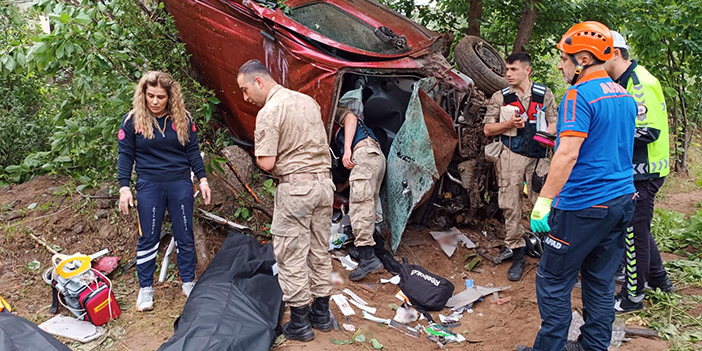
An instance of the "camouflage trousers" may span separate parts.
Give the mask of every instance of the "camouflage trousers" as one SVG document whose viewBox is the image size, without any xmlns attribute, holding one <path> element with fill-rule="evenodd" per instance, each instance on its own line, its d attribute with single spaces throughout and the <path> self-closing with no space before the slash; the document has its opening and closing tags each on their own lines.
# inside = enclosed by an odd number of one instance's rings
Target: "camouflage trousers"
<svg viewBox="0 0 702 351">
<path fill-rule="evenodd" d="M 355 165 L 351 170 L 349 180 L 350 192 L 349 215 L 355 238 L 354 244 L 356 247 L 363 246 L 374 246 L 375 242 L 373 236 L 375 229 L 376 209 L 381 185 L 384 177 L 386 166 L 386 160 L 381 150 L 375 146 L 362 146 L 353 151 L 352 160 Z"/>
<path fill-rule="evenodd" d="M 526 245 L 523 238 L 524 230 L 521 224 L 522 216 L 523 196 L 524 182 L 526 181 L 529 196 L 529 200 L 533 206 L 539 194 L 532 191 L 531 180 L 537 160 L 536 158 L 530 158 L 513 152 L 503 145 L 499 160 L 496 165 L 498 177 L 499 189 L 498 200 L 499 208 L 503 210 L 505 221 L 505 230 L 506 234 L 505 241 L 506 246 L 512 249 L 520 248 Z M 547 173 L 550 165 L 550 159 L 544 158 L 539 161 L 538 166 L 537 174 L 542 175 Z"/>
<path fill-rule="evenodd" d="M 325 297 L 331 294 L 330 278 L 332 270 L 331 257 L 328 251 L 329 244 L 334 190 L 334 185 L 331 179 L 310 181 L 299 181 L 292 183 L 282 183 L 278 185 L 275 197 L 274 214 L 271 228 L 275 256 L 279 269 L 278 280 L 283 293 L 283 300 L 288 306 L 297 307 L 306 305 L 315 297 Z"/>
</svg>

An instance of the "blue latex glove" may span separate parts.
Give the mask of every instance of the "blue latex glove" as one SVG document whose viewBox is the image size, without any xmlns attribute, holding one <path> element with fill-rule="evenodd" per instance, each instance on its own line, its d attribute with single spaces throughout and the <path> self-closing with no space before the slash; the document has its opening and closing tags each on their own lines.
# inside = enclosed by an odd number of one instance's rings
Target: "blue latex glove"
<svg viewBox="0 0 702 351">
<path fill-rule="evenodd" d="M 551 210 L 553 199 L 550 199 L 542 197 L 538 197 L 531 214 L 531 227 L 532 231 L 537 232 L 550 232 L 550 227 L 548 224 L 548 217 Z"/>
</svg>

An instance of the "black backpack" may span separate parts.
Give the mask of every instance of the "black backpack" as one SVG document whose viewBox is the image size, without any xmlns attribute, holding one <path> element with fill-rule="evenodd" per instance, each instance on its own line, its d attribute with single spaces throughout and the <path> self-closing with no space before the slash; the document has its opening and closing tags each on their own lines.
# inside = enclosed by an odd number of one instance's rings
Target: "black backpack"
<svg viewBox="0 0 702 351">
<path fill-rule="evenodd" d="M 418 310 L 431 311 L 439 311 L 443 309 L 447 301 L 453 294 L 455 287 L 449 280 L 431 273 L 419 265 L 413 265 L 405 264 L 400 271 L 400 281 L 399 286 L 405 295 Z"/>
</svg>

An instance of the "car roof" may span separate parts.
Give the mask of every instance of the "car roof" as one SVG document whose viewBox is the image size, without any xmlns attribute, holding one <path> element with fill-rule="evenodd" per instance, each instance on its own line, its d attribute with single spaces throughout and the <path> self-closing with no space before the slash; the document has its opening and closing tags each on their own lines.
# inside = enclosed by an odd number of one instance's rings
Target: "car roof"
<svg viewBox="0 0 702 351">
<path fill-rule="evenodd" d="M 292 10 L 286 14 L 284 10 L 279 8 L 274 10 L 262 5 L 268 1 L 235 0 L 254 10 L 260 16 L 310 39 L 335 48 L 353 53 L 387 59 L 411 55 L 428 48 L 438 39 L 440 35 L 410 20 L 387 7 L 374 1 L 364 0 L 288 0 L 284 3 Z M 374 30 L 380 27 L 386 27 L 398 37 L 403 37 L 406 42 L 406 50 L 374 50 L 377 46 L 365 44 L 375 39 Z M 344 37 L 343 32 L 354 25 L 354 20 L 358 22 L 359 27 L 368 27 L 363 36 L 350 36 Z M 323 18 L 326 16 L 336 16 L 332 18 L 345 26 L 327 26 Z M 306 18 L 316 18 L 323 27 L 319 27 L 316 23 L 308 23 L 299 17 L 305 12 L 311 12 Z M 364 42 L 358 43 L 359 39 Z"/>
</svg>

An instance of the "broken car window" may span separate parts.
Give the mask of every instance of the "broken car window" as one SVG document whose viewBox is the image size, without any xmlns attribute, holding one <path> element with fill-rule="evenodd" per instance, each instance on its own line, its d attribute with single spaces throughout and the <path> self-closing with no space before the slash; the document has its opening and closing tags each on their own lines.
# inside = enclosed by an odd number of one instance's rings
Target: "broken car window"
<svg viewBox="0 0 702 351">
<path fill-rule="evenodd" d="M 300 6 L 293 9 L 292 13 L 287 15 L 291 19 L 316 32 L 340 43 L 362 50 L 383 54 L 392 54 L 409 51 L 405 41 L 402 47 L 404 38 L 400 38 L 388 28 L 380 27 L 384 30 L 376 34 L 377 30 L 355 17 L 335 6 L 324 2 L 318 2 Z"/>
</svg>

